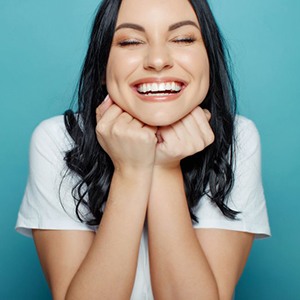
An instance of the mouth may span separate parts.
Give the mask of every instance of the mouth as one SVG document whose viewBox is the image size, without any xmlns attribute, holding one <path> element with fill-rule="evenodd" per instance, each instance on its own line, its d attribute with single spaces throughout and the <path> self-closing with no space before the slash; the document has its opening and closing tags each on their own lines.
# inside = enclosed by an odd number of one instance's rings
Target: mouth
<svg viewBox="0 0 300 300">
<path fill-rule="evenodd" d="M 171 81 L 167 82 L 157 82 L 141 83 L 136 85 L 135 88 L 138 93 L 144 96 L 147 96 L 152 97 L 150 96 L 158 97 L 162 96 L 174 95 L 178 94 L 182 91 L 184 87 L 184 83 L 174 81 Z"/>
</svg>

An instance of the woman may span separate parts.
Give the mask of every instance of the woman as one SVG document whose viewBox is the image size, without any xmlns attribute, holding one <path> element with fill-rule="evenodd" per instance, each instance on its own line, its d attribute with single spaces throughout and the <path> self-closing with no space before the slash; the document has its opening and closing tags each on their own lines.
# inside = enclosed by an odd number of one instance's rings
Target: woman
<svg viewBox="0 0 300 300">
<path fill-rule="evenodd" d="M 39 124 L 32 138 L 30 176 L 18 219 L 17 229 L 27 235 L 32 233 L 40 260 L 54 299 L 154 299 L 231 299 L 237 282 L 244 268 L 254 237 L 269 235 L 269 227 L 260 175 L 260 151 L 258 134 L 252 122 L 242 117 L 235 117 L 235 94 L 226 62 L 226 55 L 217 26 L 206 0 L 125 0 L 121 1 L 103 0 L 96 16 L 79 86 L 78 114 L 67 111 L 64 118 L 56 117 Z"/>
</svg>

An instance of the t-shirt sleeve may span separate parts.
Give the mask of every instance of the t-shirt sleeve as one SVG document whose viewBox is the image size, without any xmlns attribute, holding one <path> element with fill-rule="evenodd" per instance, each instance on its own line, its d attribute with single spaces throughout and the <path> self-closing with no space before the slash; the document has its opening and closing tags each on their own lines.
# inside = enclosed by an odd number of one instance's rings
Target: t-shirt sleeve
<svg viewBox="0 0 300 300">
<path fill-rule="evenodd" d="M 66 173 L 67 168 L 64 159 L 65 151 L 71 149 L 72 145 L 71 139 L 66 132 L 62 116 L 43 121 L 35 130 L 32 136 L 30 145 L 29 174 L 24 196 L 19 211 L 16 226 L 16 231 L 27 236 L 32 236 L 32 229 L 63 230 L 94 230 L 96 229 L 79 221 L 76 215 L 74 200 L 72 196 L 72 189 L 76 182 L 77 178 Z"/>
<path fill-rule="evenodd" d="M 235 178 L 233 187 L 228 198 L 227 205 L 232 209 L 239 212 L 236 220 L 232 220 L 224 216 L 217 206 L 213 204 L 209 198 L 205 196 L 200 201 L 196 211 L 196 215 L 200 223 L 194 225 L 195 228 L 214 228 L 231 230 L 247 232 L 255 234 L 255 238 L 260 238 L 270 236 L 270 230 L 266 205 L 262 182 L 261 171 L 261 150 L 259 134 L 253 122 L 243 117 L 239 116 L 236 121 L 236 138 L 235 161 L 234 174 Z"/>
</svg>

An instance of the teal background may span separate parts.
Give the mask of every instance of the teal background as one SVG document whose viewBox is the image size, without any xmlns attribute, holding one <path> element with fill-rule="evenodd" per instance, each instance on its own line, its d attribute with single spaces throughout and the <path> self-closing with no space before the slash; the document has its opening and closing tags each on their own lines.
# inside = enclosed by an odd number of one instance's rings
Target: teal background
<svg viewBox="0 0 300 300">
<path fill-rule="evenodd" d="M 300 85 L 299 81 L 300 61 L 300 28 L 299 24 L 300 0 L 212 0 L 212 7 L 222 30 L 229 43 L 234 61 L 240 113 L 254 120 L 261 134 L 263 163 L 263 177 L 272 232 L 272 239 L 256 241 L 243 275 L 237 287 L 236 299 L 248 300 L 283 299 L 300 299 L 300 216 L 299 176 L 300 162 Z M 76 84 L 87 43 L 90 24 L 98 1 L 94 0 L 36 1 L 0 0 L 0 174 L 1 201 L 0 236 L 0 299 L 8 300 L 19 299 L 51 299 L 48 289 L 42 274 L 32 240 L 19 235 L 14 230 L 17 213 L 25 186 L 28 167 L 28 149 L 31 132 L 41 120 L 60 113 L 69 107 Z"/>
</svg>

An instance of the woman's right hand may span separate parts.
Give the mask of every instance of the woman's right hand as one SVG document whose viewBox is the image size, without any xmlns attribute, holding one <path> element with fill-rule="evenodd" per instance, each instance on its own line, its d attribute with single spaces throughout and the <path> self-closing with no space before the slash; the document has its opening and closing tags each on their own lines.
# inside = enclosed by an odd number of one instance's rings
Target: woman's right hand
<svg viewBox="0 0 300 300">
<path fill-rule="evenodd" d="M 98 142 L 111 158 L 116 170 L 130 169 L 153 168 L 157 141 L 156 134 L 157 128 L 148 126 L 136 119 L 116 105 L 109 96 L 98 106 L 96 113 L 96 118 L 97 122 L 96 131 Z"/>
</svg>

